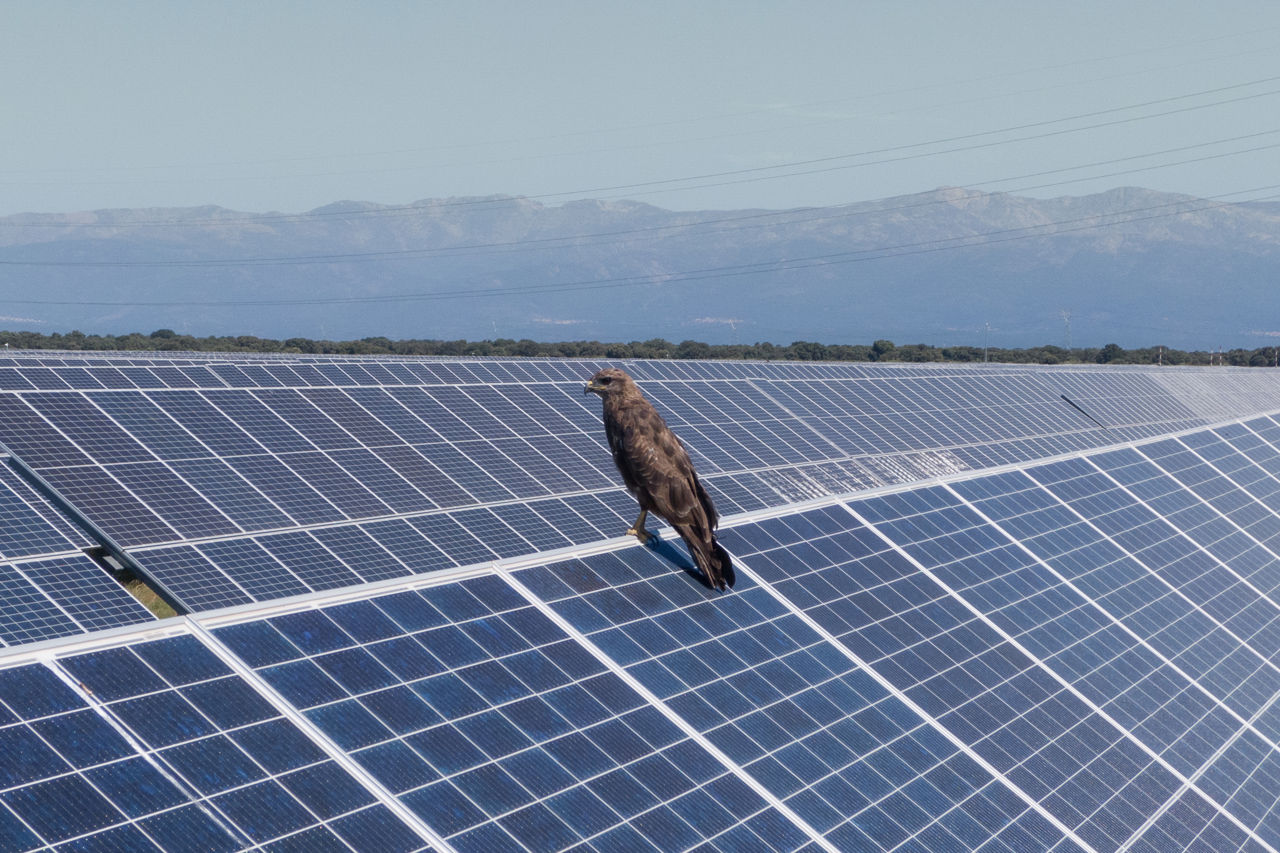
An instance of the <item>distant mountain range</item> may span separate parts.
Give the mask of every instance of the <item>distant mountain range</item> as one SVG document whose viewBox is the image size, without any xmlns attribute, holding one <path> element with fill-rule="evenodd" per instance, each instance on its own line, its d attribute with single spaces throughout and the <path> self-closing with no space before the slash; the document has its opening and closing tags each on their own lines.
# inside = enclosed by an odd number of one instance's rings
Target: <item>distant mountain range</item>
<svg viewBox="0 0 1280 853">
<path fill-rule="evenodd" d="M 927 193 L 829 208 L 678 212 L 629 201 L 579 201 L 553 206 L 513 197 L 432 199 L 398 206 L 343 201 L 302 214 L 244 213 L 216 207 L 26 214 L 0 218 L 0 328 L 115 333 L 166 328 L 198 335 L 248 334 L 277 338 L 533 338 L 539 340 L 671 340 L 866 343 L 882 337 L 902 343 L 999 345 L 1166 345 L 1188 349 L 1280 345 L 1280 317 L 1273 294 L 1280 285 L 1280 203 L 1230 204 L 1134 188 L 1046 200 L 944 187 Z"/>
</svg>

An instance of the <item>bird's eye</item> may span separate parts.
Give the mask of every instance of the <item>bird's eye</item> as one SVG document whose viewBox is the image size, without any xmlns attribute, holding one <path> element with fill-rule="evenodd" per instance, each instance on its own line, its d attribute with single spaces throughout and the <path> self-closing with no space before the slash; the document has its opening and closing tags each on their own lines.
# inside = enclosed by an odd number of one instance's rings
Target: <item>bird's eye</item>
<svg viewBox="0 0 1280 853">
<path fill-rule="evenodd" d="M 611 382 L 613 380 L 609 377 L 602 377 L 599 381 L 603 384 L 607 384 Z"/>
</svg>

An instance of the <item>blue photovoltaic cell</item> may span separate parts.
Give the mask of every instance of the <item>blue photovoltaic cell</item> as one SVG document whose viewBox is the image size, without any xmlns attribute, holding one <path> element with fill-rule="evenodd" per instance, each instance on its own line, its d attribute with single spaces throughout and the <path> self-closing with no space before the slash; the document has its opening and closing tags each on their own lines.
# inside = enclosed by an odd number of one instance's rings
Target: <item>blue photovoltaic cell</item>
<svg viewBox="0 0 1280 853">
<path fill-rule="evenodd" d="M 413 573 L 423 573 L 456 566 L 455 562 L 407 522 L 401 519 L 365 523 L 360 527 Z"/>
<path fill-rule="evenodd" d="M 412 447 L 390 447 L 376 450 L 375 454 L 396 472 L 439 506 L 450 507 L 477 503 L 476 499 L 467 494 L 459 484 L 451 479 L 435 465 Z"/>
<path fill-rule="evenodd" d="M 193 546 L 179 545 L 135 552 L 133 556 L 145 572 L 185 606 L 195 612 L 249 603 L 254 600 L 226 573 L 234 572 L 238 564 L 229 560 L 226 564 L 227 572 L 212 562 Z"/>
<path fill-rule="evenodd" d="M 1052 610 L 1036 612 L 1037 619 L 1023 617 L 1023 628 L 1012 628 L 1017 615 L 1010 607 L 1007 619 L 996 610 L 993 617 L 1008 622 L 1010 633 L 1018 635 L 1040 658 L 1185 775 L 1195 774 L 1247 722 L 1213 690 L 1220 682 L 1214 679 L 1196 679 L 1177 656 L 1169 657 L 1168 643 L 1153 642 L 1142 621 L 1124 607 L 1120 595 L 1100 595 L 1085 605 L 1084 597 L 1102 589 L 1100 583 L 1124 583 L 1123 562 L 1114 548 L 1019 472 L 955 484 L 956 491 L 1022 541 L 1063 582 L 1036 597 L 1036 607 L 1055 600 Z M 1092 575 L 1080 573 L 1081 557 L 1091 556 Z"/>
<path fill-rule="evenodd" d="M 446 475 L 455 481 L 473 499 L 482 502 L 508 500 L 516 495 L 466 455 L 468 451 L 472 453 L 492 452 L 492 445 L 481 442 L 467 442 L 459 445 L 422 445 L 417 448 L 418 452 Z"/>
<path fill-rule="evenodd" d="M 130 436 L 88 400 L 78 394 L 30 394 L 23 399 L 52 423 L 59 431 L 100 464 L 154 461 L 155 457 L 141 444 Z"/>
<path fill-rule="evenodd" d="M 501 558 L 507 558 L 529 553 L 536 549 L 533 545 L 497 516 L 494 511 L 484 508 L 455 511 L 449 516 L 456 525 L 484 544 Z"/>
<path fill-rule="evenodd" d="M 376 498 L 371 487 L 364 486 L 327 456 L 319 452 L 282 454 L 279 458 L 282 462 L 349 518 L 367 518 L 393 514 L 390 508 Z"/>
<path fill-rule="evenodd" d="M 741 572 L 732 595 L 719 595 L 645 549 L 632 549 L 521 571 L 516 575 L 559 613 L 839 849 L 892 849 L 904 843 L 921 850 L 1052 848 L 1064 841 L 1062 833 L 839 650 Z"/>
<path fill-rule="evenodd" d="M 79 548 L 95 544 L 82 528 L 72 521 L 63 509 L 56 507 L 46 496 L 35 489 L 7 465 L 0 465 L 0 493 L 11 492 L 33 510 L 48 524 Z M 34 548 L 38 546 L 40 550 L 31 550 L 26 553 L 56 553 L 60 544 L 55 537 L 51 547 L 46 547 L 49 543 L 46 532 L 37 532 L 38 528 L 32 532 L 30 543 L 27 547 L 18 544 L 18 548 Z M 26 522 L 19 517 L 14 519 L 16 526 L 20 528 Z"/>
<path fill-rule="evenodd" d="M 1137 853 L 1157 853 L 1190 848 L 1192 839 L 1198 848 L 1208 851 L 1238 850 L 1259 853 L 1267 848 L 1252 838 L 1222 814 L 1214 809 L 1193 791 L 1187 791 L 1166 811 L 1157 817 L 1153 824 L 1128 849 Z M 1197 831 L 1192 827 L 1204 827 Z"/>
<path fill-rule="evenodd" d="M 219 628 L 214 633 L 458 851 L 485 853 L 504 849 L 630 851 L 653 849 L 784 850 L 805 848 L 809 839 L 499 578 L 485 577 Z"/>
<path fill-rule="evenodd" d="M 508 504 L 496 508 L 492 511 L 500 520 L 510 527 L 538 551 L 548 551 L 578 543 L 595 541 L 601 538 L 599 532 L 585 523 L 581 518 L 558 502 L 544 501 L 533 505 L 525 504 Z M 533 506 L 544 512 L 548 512 L 551 517 L 544 517 Z"/>
<path fill-rule="evenodd" d="M 522 573 L 560 614 L 837 847 L 1038 849 L 1070 844 L 1028 799 L 1097 849 L 1242 848 L 1279 839 L 1280 724 L 1280 425 L 1255 413 L 1280 409 L 1272 374 L 1133 369 L 672 362 L 627 365 L 688 446 L 723 515 L 1081 450 L 1085 457 L 857 502 L 872 530 L 838 507 L 728 528 L 722 538 L 743 564 L 737 592 L 711 596 L 692 577 L 638 548 Z M 16 459 L 0 472 L 0 642 L 13 645 L 152 620 L 81 548 L 96 544 L 14 474 L 34 468 L 65 503 L 124 548 L 160 588 L 192 611 L 243 605 L 551 551 L 620 536 L 638 512 L 609 461 L 596 399 L 582 395 L 582 382 L 604 362 L 358 359 L 48 353 L 0 358 L 0 442 Z M 532 848 L 581 842 L 607 850 L 667 837 L 728 848 L 785 847 L 795 827 L 769 808 L 714 830 L 695 821 L 703 779 L 684 795 L 595 831 L 568 805 L 557 810 L 502 756 L 428 780 L 406 757 L 420 748 L 399 732 L 373 744 L 390 767 L 487 815 L 450 836 L 500 850 L 515 835 Z M 364 738 L 368 721 L 429 726 L 402 702 L 407 682 L 359 690 L 355 650 L 403 638 L 408 611 L 368 621 L 336 606 L 323 609 L 355 646 L 325 645 L 339 635 L 270 628 L 301 655 L 277 662 L 344 737 Z M 218 847 L 192 826 L 156 818 L 111 823 L 92 796 L 82 816 L 56 813 L 85 784 L 111 801 L 129 782 L 64 775 L 2 801 L 0 833 L 47 832 L 62 849 Z M 485 703 L 465 714 L 501 713 L 526 734 L 540 717 L 513 719 L 520 699 L 491 695 L 497 665 L 512 669 L 511 633 L 477 634 L 477 623 L 526 606 L 455 594 L 453 582 L 423 596 L 447 621 L 413 629 L 434 632 L 428 655 Z M 224 792 L 216 825 L 248 827 L 272 849 L 325 849 L 333 793 L 350 787 L 325 767 L 268 789 L 257 776 Z M 119 702 L 120 714 L 162 726 L 173 701 L 139 693 Z M 495 736 L 465 715 L 448 722 L 477 750 Z M 795 606 L 838 639 L 833 646 L 788 609 Z M 199 764 L 205 747 L 189 747 L 172 760 Z M 369 715 L 323 710 L 353 701 Z M 59 735 L 67 753 L 93 743 Z M 513 804 L 511 780 L 533 797 Z M 203 815 L 184 799 L 168 811 Z M 302 827 L 295 803 L 319 820 Z M 341 699 L 315 671 L 347 692 Z M 781 599 L 753 582 L 762 575 Z"/>
<path fill-rule="evenodd" d="M 147 609 L 102 568 L 84 554 L 18 562 L 13 567 L 32 581 L 62 609 L 87 631 L 149 622 L 155 619 Z"/>
<path fill-rule="evenodd" d="M 29 579 L 24 576 L 11 564 L 0 563 L 0 642 L 9 646 L 73 635 L 84 631 L 71 617 Z"/>
<path fill-rule="evenodd" d="M 458 565 L 488 562 L 497 558 L 495 552 L 450 517 L 442 515 L 428 515 L 408 519 L 410 524 Z"/>
<path fill-rule="evenodd" d="M 175 391 L 152 392 L 148 398 L 218 455 L 228 456 L 263 453 L 265 447 L 251 437 L 248 432 L 198 393 L 191 391 Z"/>
<path fill-rule="evenodd" d="M 61 658 L 57 664 L 100 703 L 89 711 L 83 699 L 39 665 L 0 671 L 0 698 L 19 721 L 0 728 L 12 761 L 0 784 L 0 803 L 50 845 L 76 839 L 88 849 L 243 850 L 262 845 L 269 849 L 332 849 L 346 844 L 370 852 L 428 850 L 429 845 L 195 638 L 183 636 Z M 34 849 L 40 845 L 30 836 L 5 850 Z M 129 742 L 114 727 L 129 732 Z"/>
<path fill-rule="evenodd" d="M 237 426 L 268 450 L 274 453 L 301 452 L 315 449 L 313 444 L 290 426 L 287 422 L 247 391 L 241 390 L 216 390 L 201 392 L 202 396 L 220 410 Z"/>
<path fill-rule="evenodd" d="M 1145 525 L 1154 526 L 1148 511 L 1137 505 L 1110 480 L 1082 465 L 1061 463 L 1029 472 L 1068 502 L 1068 519 L 1028 544 L 1090 591 L 1101 606 L 1197 683 L 1216 704 L 1210 719 L 1197 720 L 1193 706 L 1180 708 L 1181 721 L 1167 723 L 1165 733 L 1148 731 L 1141 736 L 1173 740 L 1182 727 L 1192 726 L 1184 741 L 1200 745 L 1192 751 L 1182 750 L 1182 762 L 1204 762 L 1198 788 L 1256 832 L 1270 836 L 1276 821 L 1270 806 L 1241 806 L 1256 794 L 1256 785 L 1274 787 L 1276 778 L 1277 711 L 1271 699 L 1280 688 L 1280 671 L 1234 632 L 1177 589 L 1158 557 L 1186 558 L 1185 549 L 1147 549 L 1145 556 L 1152 566 L 1102 537 L 1095 521 L 1104 521 L 1123 534 L 1122 517 L 1132 537 Z M 1103 513 L 1085 520 L 1070 510 L 1079 508 Z M 1231 623 L 1227 601 L 1213 605 Z M 1226 740 L 1223 755 L 1204 755 Z M 1246 614 L 1251 600 L 1237 597 L 1236 603 Z M 1063 553 L 1063 542 L 1070 542 L 1076 553 Z M 1066 530 L 1068 523 L 1077 528 L 1073 535 Z M 1241 734 L 1228 741 L 1233 729 Z M 1039 522 L 1054 524 L 1048 516 Z M 1222 709 L 1232 717 L 1223 720 Z"/>
<path fill-rule="evenodd" d="M 375 388 L 355 388 L 346 390 L 347 395 L 395 434 L 398 438 L 410 444 L 437 442 L 442 440 L 439 434 L 426 422 L 398 402 L 383 389 Z"/>
<path fill-rule="evenodd" d="M 922 594 L 910 609 L 946 610 L 951 614 L 945 623 L 931 612 L 929 621 L 939 627 L 923 633 L 932 645 L 963 666 L 958 672 L 932 667 L 945 688 L 932 687 L 918 664 L 930 658 L 910 641 L 900 642 L 901 651 L 891 651 L 881 666 L 891 666 L 939 698 L 924 706 L 1002 769 L 1014 783 L 1042 801 L 1057 816 L 1099 849 L 1112 849 L 1126 841 L 1185 782 L 1157 760 L 1136 737 L 1130 739 L 1106 717 L 1050 677 L 1032 661 L 944 593 L 931 579 L 919 578 Z M 1035 584 L 1048 588 L 1054 585 L 1043 569 L 940 489 L 928 489 L 861 501 L 851 505 L 950 588 L 959 588 L 990 606 L 998 602 L 1003 579 L 1020 571 L 1026 578 L 1019 586 L 1025 596 Z M 897 607 L 903 620 L 919 633 L 920 619 L 912 620 L 905 607 Z M 948 643 L 961 642 L 966 652 L 946 652 Z M 1086 752 L 1074 744 L 1089 744 Z M 876 559 L 894 560 L 885 553 Z"/>
<path fill-rule="evenodd" d="M 86 468 L 44 470 L 40 475 L 78 512 L 86 516 L 123 547 L 180 539 L 179 535 L 103 469 Z"/>
<path fill-rule="evenodd" d="M 208 561 L 235 579 L 236 583 L 248 594 L 256 600 L 266 600 L 313 591 L 254 540 L 226 540 L 205 543 L 197 547 Z"/>
<path fill-rule="evenodd" d="M 183 538 L 198 538 L 232 534 L 241 532 L 237 526 L 163 464 L 157 463 L 106 466 L 106 470 L 134 495 L 153 510 Z"/>
<path fill-rule="evenodd" d="M 367 447 L 406 443 L 403 439 L 355 401 L 344 391 L 333 389 L 308 389 L 300 394 L 357 440 L 362 445 Z"/>
<path fill-rule="evenodd" d="M 91 401 L 115 420 L 126 431 L 161 459 L 170 461 L 185 459 L 206 458 L 212 455 L 211 451 L 189 432 L 139 392 L 106 392 L 88 395 Z"/>
<path fill-rule="evenodd" d="M 330 454 L 334 461 L 353 477 L 372 491 L 380 500 L 397 513 L 418 512 L 436 507 L 436 503 L 412 485 L 393 469 L 369 450 L 361 448 L 334 452 Z"/>
<path fill-rule="evenodd" d="M 307 438 L 315 447 L 325 450 L 355 447 L 359 443 L 348 432 L 340 427 L 320 409 L 310 403 L 295 390 L 263 390 L 252 392 L 255 397 L 288 424 Z"/>
<path fill-rule="evenodd" d="M 10 558 L 74 550 L 79 547 L 79 543 L 74 543 L 62 532 L 54 527 L 40 512 L 32 501 L 35 496 L 27 490 L 15 491 L 16 484 L 0 480 L 0 558 Z M 0 458 L 0 466 L 8 461 Z"/>
<path fill-rule="evenodd" d="M 278 458 L 265 456 L 231 458 L 226 461 L 242 477 L 250 483 L 299 524 L 310 524 L 341 520 L 345 517 L 336 507 L 290 470 Z"/>
<path fill-rule="evenodd" d="M 194 459 L 172 463 L 173 469 L 197 491 L 208 498 L 228 518 L 242 529 L 250 532 L 291 526 L 292 520 L 255 487 L 219 459 Z"/>
<path fill-rule="evenodd" d="M 1226 705 L 1274 740 L 1280 740 L 1280 711 L 1268 700 L 1280 690 L 1280 671 L 1238 634 L 1213 618 L 1196 598 L 1196 588 L 1180 589 L 1182 578 L 1165 570 L 1170 563 L 1187 557 L 1186 543 L 1175 543 L 1172 548 L 1158 547 L 1169 540 L 1171 529 L 1094 467 L 1082 461 L 1032 468 L 1027 473 L 1063 502 L 1084 522 L 1095 537 L 1118 534 L 1098 550 L 1103 562 L 1083 568 L 1094 570 L 1090 580 L 1099 586 L 1093 595 L 1132 625 L 1135 631 L 1200 682 Z"/>
<path fill-rule="evenodd" d="M 256 541 L 313 591 L 345 587 L 360 583 L 362 579 L 350 568 L 344 565 L 327 549 L 308 533 L 299 531 L 259 537 Z"/>
<path fill-rule="evenodd" d="M 319 543 L 330 551 L 345 567 L 354 572 L 365 582 L 379 581 L 408 575 L 411 571 L 367 533 L 355 526 L 317 528 L 310 533 Z"/>
</svg>

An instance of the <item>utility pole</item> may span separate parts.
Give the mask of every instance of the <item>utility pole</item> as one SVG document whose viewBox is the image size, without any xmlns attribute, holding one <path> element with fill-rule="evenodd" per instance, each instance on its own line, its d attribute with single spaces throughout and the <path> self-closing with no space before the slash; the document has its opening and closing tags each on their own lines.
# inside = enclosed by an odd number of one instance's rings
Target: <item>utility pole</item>
<svg viewBox="0 0 1280 853">
<path fill-rule="evenodd" d="M 1064 321 L 1065 331 L 1066 349 L 1071 351 L 1072 345 L 1071 319 L 1072 313 L 1069 309 L 1060 309 L 1060 315 Z"/>
<path fill-rule="evenodd" d="M 989 322 L 984 323 L 984 363 L 988 363 L 988 353 L 989 333 L 991 328 Z"/>
</svg>

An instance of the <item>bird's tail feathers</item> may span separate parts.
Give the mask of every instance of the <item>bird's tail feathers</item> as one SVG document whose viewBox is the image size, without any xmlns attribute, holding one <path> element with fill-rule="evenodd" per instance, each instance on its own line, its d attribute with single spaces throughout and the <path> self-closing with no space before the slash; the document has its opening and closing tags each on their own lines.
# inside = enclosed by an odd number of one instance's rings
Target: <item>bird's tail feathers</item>
<svg viewBox="0 0 1280 853">
<path fill-rule="evenodd" d="M 676 529 L 688 547 L 696 565 L 701 570 L 712 587 L 721 590 L 734 587 L 736 577 L 731 559 L 710 531 L 704 531 L 693 525 L 678 525 Z"/>
<path fill-rule="evenodd" d="M 728 554 L 713 536 L 712 543 L 713 556 L 719 560 L 719 571 L 722 579 L 727 587 L 731 588 L 734 587 L 736 580 L 736 574 L 731 560 Z M 725 589 L 722 585 L 721 589 Z"/>
</svg>

